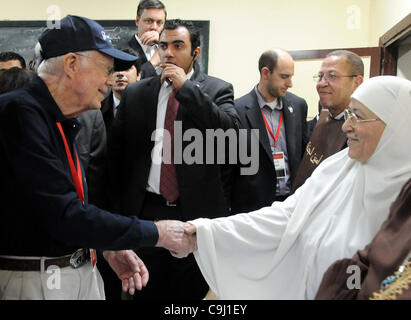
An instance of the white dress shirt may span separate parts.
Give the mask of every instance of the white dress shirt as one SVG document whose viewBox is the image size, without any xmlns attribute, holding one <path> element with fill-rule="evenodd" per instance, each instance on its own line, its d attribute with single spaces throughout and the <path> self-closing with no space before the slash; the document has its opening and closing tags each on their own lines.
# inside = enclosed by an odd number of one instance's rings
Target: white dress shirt
<svg viewBox="0 0 411 320">
<path fill-rule="evenodd" d="M 113 97 L 113 117 L 115 118 L 117 113 L 119 104 L 120 104 L 120 100 L 115 96 L 114 92 L 112 93 Z"/>
<path fill-rule="evenodd" d="M 146 190 L 153 193 L 160 194 L 160 186 L 161 164 L 162 160 L 163 138 L 163 133 L 165 118 L 167 107 L 169 97 L 173 89 L 172 85 L 169 85 L 165 80 L 161 87 L 159 92 L 157 109 L 156 128 L 155 132 L 152 133 L 152 141 L 154 136 L 155 145 L 152 154 L 152 161 L 147 185 Z M 186 75 L 190 80 L 194 72 L 194 68 L 192 71 Z"/>
<path fill-rule="evenodd" d="M 152 58 L 156 51 L 158 47 L 157 43 L 151 46 L 142 44 L 141 40 L 138 37 L 136 33 L 135 36 L 135 37 L 138 42 L 142 48 L 145 54 L 148 61 Z"/>
</svg>

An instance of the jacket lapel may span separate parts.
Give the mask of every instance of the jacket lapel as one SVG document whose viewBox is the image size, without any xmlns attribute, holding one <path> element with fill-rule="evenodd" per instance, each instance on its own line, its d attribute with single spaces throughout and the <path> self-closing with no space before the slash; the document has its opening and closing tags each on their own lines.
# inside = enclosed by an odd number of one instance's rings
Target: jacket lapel
<svg viewBox="0 0 411 320">
<path fill-rule="evenodd" d="M 296 128 L 294 108 L 291 104 L 286 98 L 282 98 L 284 121 L 286 135 L 286 139 L 288 158 L 291 159 L 291 155 L 295 155 L 296 154 L 296 150 L 295 149 L 297 144 L 296 143 Z"/>
<path fill-rule="evenodd" d="M 131 48 L 137 53 L 137 57 L 141 60 L 142 64 L 146 63 L 147 62 L 147 58 L 142 47 L 140 45 L 134 35 L 133 36 L 128 43 Z"/>
<path fill-rule="evenodd" d="M 148 93 L 144 95 L 144 101 L 143 106 L 145 117 L 145 124 L 147 131 L 151 137 L 152 132 L 156 129 L 157 113 L 158 97 L 161 85 L 160 78 L 159 76 L 151 78 L 146 84 L 146 86 L 142 91 Z"/>
<path fill-rule="evenodd" d="M 248 109 L 246 113 L 246 117 L 250 124 L 250 128 L 259 129 L 260 134 L 259 135 L 259 142 L 261 146 L 271 161 L 272 161 L 272 155 L 271 148 L 265 124 L 261 114 L 261 110 L 258 104 L 257 96 L 253 90 L 250 94 L 250 100 L 246 107 Z"/>
</svg>

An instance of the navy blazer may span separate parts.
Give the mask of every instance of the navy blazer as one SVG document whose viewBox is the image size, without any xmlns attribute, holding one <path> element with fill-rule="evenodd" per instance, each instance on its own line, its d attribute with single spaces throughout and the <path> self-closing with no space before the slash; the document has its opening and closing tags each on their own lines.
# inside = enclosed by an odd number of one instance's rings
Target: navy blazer
<svg viewBox="0 0 411 320">
<path fill-rule="evenodd" d="M 253 88 L 251 92 L 235 101 L 235 107 L 240 118 L 241 125 L 240 128 L 247 130 L 247 148 L 250 156 L 251 144 L 253 140 L 251 136 L 251 129 L 259 129 L 259 144 L 258 148 L 259 164 L 257 173 L 253 175 L 240 175 L 240 169 L 246 167 L 238 161 L 237 165 L 231 167 L 231 177 L 230 204 L 232 213 L 246 212 L 258 209 L 262 207 L 271 205 L 276 198 L 276 174 L 273 162 L 272 153 L 270 144 L 264 121 L 262 117 L 256 94 Z M 291 185 L 296 174 L 308 141 L 306 134 L 306 128 L 307 104 L 305 100 L 291 93 L 287 92 L 286 96 L 282 99 L 284 119 L 284 123 L 286 132 L 287 148 L 290 171 L 290 175 Z"/>
<path fill-rule="evenodd" d="M 112 214 L 87 203 L 87 187 L 82 169 L 85 197 L 85 204 L 79 200 L 69 167 L 65 149 L 61 135 L 56 125 L 56 121 L 60 121 L 74 158 L 74 141 L 80 125 L 76 119 L 67 119 L 62 113 L 42 80 L 36 76 L 28 86 L 0 96 L 0 200 L 2 204 L 0 230 L 0 255 L 33 256 L 45 256 L 54 257 L 69 254 L 80 248 L 88 248 L 116 250 L 133 248 L 137 249 L 141 246 L 154 246 L 158 239 L 157 227 L 150 221 L 144 221 Z"/>
</svg>

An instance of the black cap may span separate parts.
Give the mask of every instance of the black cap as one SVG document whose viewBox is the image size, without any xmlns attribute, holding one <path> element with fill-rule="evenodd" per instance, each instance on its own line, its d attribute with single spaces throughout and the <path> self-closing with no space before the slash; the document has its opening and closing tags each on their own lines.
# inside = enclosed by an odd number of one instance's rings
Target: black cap
<svg viewBox="0 0 411 320">
<path fill-rule="evenodd" d="M 95 50 L 114 58 L 114 67 L 116 71 L 129 69 L 137 59 L 137 57 L 126 53 L 114 48 L 108 35 L 102 26 L 93 20 L 78 16 L 68 15 L 60 21 L 60 28 L 52 29 L 46 29 L 41 35 L 38 40 L 42 48 L 42 58 L 47 59 L 63 55 L 71 52 L 75 53 L 80 51 Z"/>
</svg>

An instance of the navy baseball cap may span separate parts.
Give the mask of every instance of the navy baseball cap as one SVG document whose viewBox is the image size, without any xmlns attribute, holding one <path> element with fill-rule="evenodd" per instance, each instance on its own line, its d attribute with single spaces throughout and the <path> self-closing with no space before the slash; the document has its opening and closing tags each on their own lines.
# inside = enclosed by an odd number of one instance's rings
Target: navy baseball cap
<svg viewBox="0 0 411 320">
<path fill-rule="evenodd" d="M 78 16 L 68 15 L 60 21 L 60 28 L 50 29 L 46 29 L 41 35 L 38 40 L 42 48 L 41 54 L 43 59 L 47 59 L 63 55 L 71 52 L 75 53 L 80 51 L 95 50 L 114 58 L 114 67 L 116 71 L 125 70 L 129 69 L 137 59 L 137 57 L 114 48 L 108 35 L 102 26 L 93 20 Z"/>
</svg>

